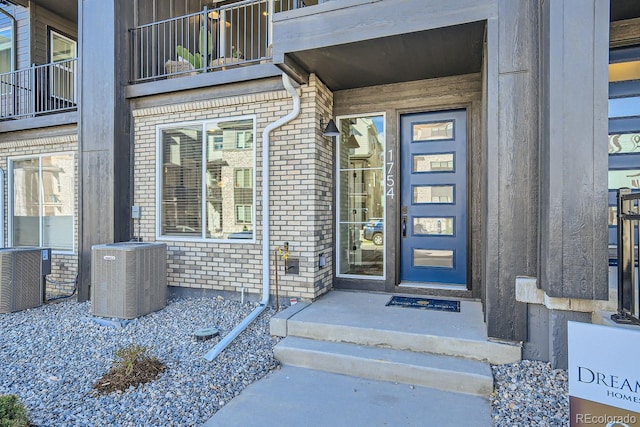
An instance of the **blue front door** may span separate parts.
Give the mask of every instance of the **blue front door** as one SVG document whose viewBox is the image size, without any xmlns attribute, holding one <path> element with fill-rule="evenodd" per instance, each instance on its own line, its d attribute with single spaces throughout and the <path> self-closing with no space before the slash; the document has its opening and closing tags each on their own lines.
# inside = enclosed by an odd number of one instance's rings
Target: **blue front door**
<svg viewBox="0 0 640 427">
<path fill-rule="evenodd" d="M 443 284 L 466 285 L 467 281 L 467 187 L 466 164 L 466 109 L 431 113 L 409 114 L 401 116 L 401 229 L 400 284 Z"/>
</svg>

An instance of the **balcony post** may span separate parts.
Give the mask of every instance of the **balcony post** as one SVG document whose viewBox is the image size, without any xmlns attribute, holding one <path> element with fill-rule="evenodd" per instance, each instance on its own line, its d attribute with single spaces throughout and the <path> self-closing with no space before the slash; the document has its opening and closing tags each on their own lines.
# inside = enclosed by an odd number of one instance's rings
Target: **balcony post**
<svg viewBox="0 0 640 427">
<path fill-rule="evenodd" d="M 267 37 L 267 48 L 268 56 L 271 56 L 270 48 L 271 48 L 273 41 L 273 22 L 274 4 L 274 0 L 268 0 L 267 5 L 268 32 Z"/>
<path fill-rule="evenodd" d="M 36 101 L 37 93 L 35 73 L 36 73 L 36 65 L 32 64 L 28 70 L 29 82 L 29 87 L 32 92 L 31 96 L 28 96 L 29 101 L 28 104 L 28 109 L 27 114 L 34 118 L 36 114 L 36 108 L 37 104 Z M 28 88 L 27 91 L 28 94 Z"/>
<path fill-rule="evenodd" d="M 205 4 L 203 11 L 203 24 L 200 30 L 204 32 L 202 36 L 204 41 L 203 46 L 203 52 L 201 52 L 204 58 L 203 68 L 205 71 L 208 67 L 209 61 L 209 44 L 208 21 L 208 8 Z"/>
<path fill-rule="evenodd" d="M 226 24 L 225 26 L 226 20 L 226 8 L 221 8 L 220 11 L 220 18 L 218 27 L 220 44 L 220 51 L 218 57 L 221 58 L 226 58 Z"/>
</svg>

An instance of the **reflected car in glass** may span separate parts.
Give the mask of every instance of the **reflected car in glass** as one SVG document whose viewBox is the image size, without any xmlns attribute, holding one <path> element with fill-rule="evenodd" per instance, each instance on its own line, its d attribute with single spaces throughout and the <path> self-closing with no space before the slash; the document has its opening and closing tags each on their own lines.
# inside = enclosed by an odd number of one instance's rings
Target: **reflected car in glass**
<svg viewBox="0 0 640 427">
<path fill-rule="evenodd" d="M 379 246 L 383 244 L 384 240 L 384 222 L 383 218 L 370 218 L 368 222 L 364 225 L 363 230 L 363 238 L 366 240 L 371 240 L 374 244 Z"/>
</svg>

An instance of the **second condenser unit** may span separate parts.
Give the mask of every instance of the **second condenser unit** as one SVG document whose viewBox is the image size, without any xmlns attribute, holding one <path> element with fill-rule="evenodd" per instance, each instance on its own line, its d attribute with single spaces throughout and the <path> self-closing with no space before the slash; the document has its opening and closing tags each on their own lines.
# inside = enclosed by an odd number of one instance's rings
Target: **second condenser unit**
<svg viewBox="0 0 640 427">
<path fill-rule="evenodd" d="M 41 305 L 43 300 L 42 285 L 43 270 L 42 266 L 43 248 L 2 248 L 0 252 L 0 313 L 8 313 L 37 307 Z"/>
<path fill-rule="evenodd" d="M 162 243 L 124 242 L 92 246 L 91 292 L 92 312 L 94 316 L 128 319 L 135 318 L 161 309 L 166 306 L 167 294 L 166 244 Z"/>
</svg>

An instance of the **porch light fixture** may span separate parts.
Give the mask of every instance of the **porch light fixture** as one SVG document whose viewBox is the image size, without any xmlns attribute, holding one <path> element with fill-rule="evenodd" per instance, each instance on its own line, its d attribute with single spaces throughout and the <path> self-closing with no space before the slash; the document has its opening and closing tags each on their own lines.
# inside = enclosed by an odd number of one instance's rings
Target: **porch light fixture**
<svg viewBox="0 0 640 427">
<path fill-rule="evenodd" d="M 323 130 L 323 136 L 328 137 L 335 137 L 340 136 L 340 133 L 333 119 L 330 119 L 326 127 L 324 127 L 324 121 L 322 118 L 320 121 L 320 126 Z"/>
</svg>

